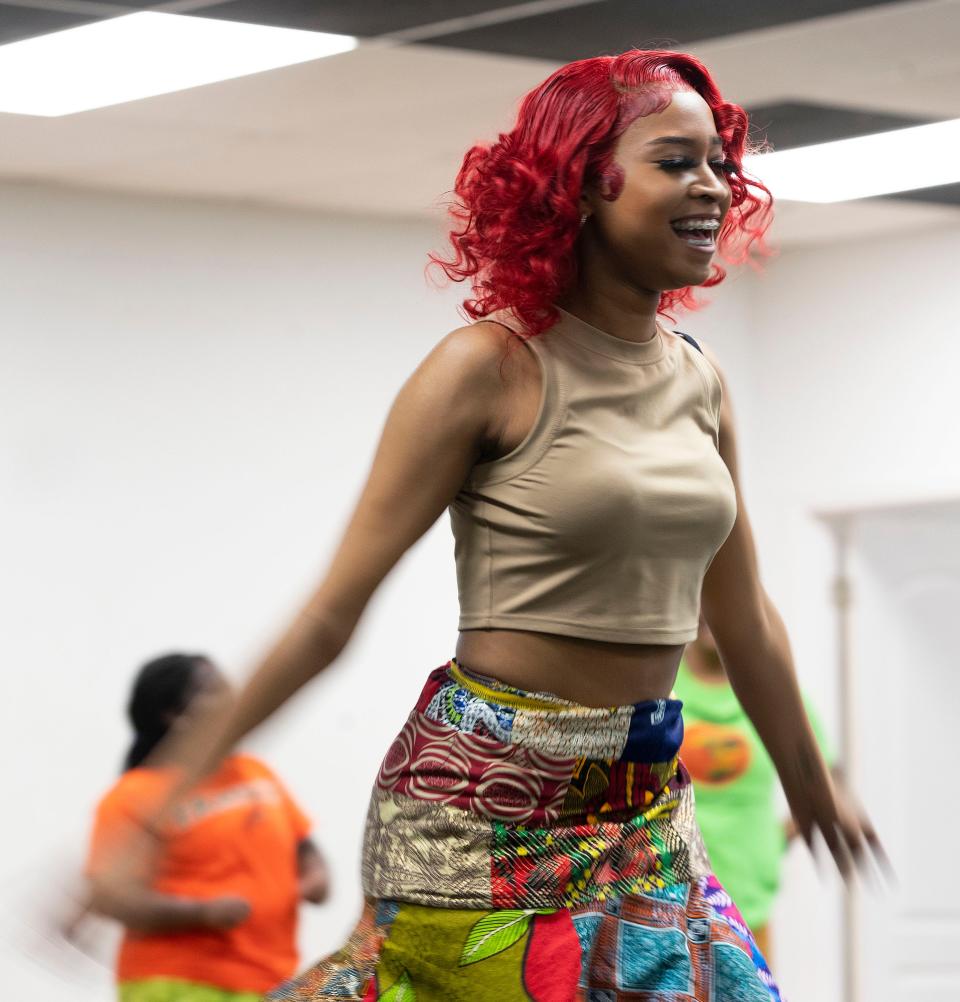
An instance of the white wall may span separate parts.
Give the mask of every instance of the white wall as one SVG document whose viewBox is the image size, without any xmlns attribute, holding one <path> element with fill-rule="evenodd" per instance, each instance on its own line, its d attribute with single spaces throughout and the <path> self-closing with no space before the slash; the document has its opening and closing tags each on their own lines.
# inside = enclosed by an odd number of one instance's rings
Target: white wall
<svg viewBox="0 0 960 1002">
<path fill-rule="evenodd" d="M 91 804 L 113 778 L 127 738 L 121 707 L 132 669 L 147 656 L 176 647 L 207 650 L 233 672 L 244 673 L 321 570 L 363 476 L 391 394 L 439 335 L 456 324 L 457 289 L 437 293 L 423 282 L 424 255 L 440 238 L 427 224 L 339 218 L 12 186 L 0 189 L 0 364 L 3 602 L 8 658 L 2 725 L 4 775 L 12 819 L 3 829 L 0 877 L 3 893 L 1 956 L 8 994 L 41 1002 L 63 999 L 65 970 L 26 936 L 38 895 L 60 882 L 80 853 Z M 677 324 L 710 342 L 725 362 L 740 427 L 745 479 L 766 581 L 790 625 L 802 678 L 836 734 L 828 544 L 810 510 L 853 497 L 921 496 L 960 490 L 953 399 L 960 352 L 953 340 L 949 274 L 959 238 L 943 232 L 784 253 L 760 279 L 746 273 L 711 293 L 713 305 Z M 338 669 L 317 683 L 256 741 L 311 811 L 338 878 L 334 901 L 303 923 L 304 952 L 318 955 L 340 941 L 359 908 L 357 862 L 367 791 L 378 762 L 429 670 L 452 653 L 456 610 L 449 530 L 443 521 L 393 574 Z M 828 880 L 825 903 L 802 850 L 793 851 L 776 924 L 778 972 L 794 1002 L 838 1002 L 837 892 Z M 77 962 L 83 981 L 68 988 L 75 1002 L 109 999 L 109 972 Z"/>
</svg>

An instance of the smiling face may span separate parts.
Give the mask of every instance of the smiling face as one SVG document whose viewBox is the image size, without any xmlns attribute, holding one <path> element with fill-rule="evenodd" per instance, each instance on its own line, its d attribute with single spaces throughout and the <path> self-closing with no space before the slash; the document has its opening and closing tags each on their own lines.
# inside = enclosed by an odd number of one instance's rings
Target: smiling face
<svg viewBox="0 0 960 1002">
<path fill-rule="evenodd" d="M 585 190 L 581 209 L 589 216 L 581 234 L 581 259 L 588 275 L 593 265 L 635 290 L 659 292 L 702 284 L 709 276 L 717 235 L 730 206 L 731 195 L 725 172 L 725 158 L 710 108 L 698 93 L 678 90 L 663 111 L 637 118 L 626 130 L 615 147 L 614 162 L 623 184 L 606 180 Z"/>
</svg>

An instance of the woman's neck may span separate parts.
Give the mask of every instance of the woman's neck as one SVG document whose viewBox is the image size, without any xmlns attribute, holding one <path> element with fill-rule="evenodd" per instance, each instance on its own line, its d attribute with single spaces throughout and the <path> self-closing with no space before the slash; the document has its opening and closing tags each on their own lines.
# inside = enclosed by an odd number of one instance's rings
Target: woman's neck
<svg viewBox="0 0 960 1002">
<path fill-rule="evenodd" d="M 658 292 L 627 287 L 606 275 L 593 280 L 589 274 L 581 274 L 578 285 L 559 300 L 558 305 L 590 325 L 623 340 L 641 343 L 655 337 L 657 328 L 657 309 L 660 297 Z"/>
</svg>

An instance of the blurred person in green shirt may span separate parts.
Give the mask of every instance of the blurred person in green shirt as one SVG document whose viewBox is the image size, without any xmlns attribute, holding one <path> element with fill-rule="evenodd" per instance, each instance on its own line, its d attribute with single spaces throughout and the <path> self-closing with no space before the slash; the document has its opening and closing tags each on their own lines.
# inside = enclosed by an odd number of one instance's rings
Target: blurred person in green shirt
<svg viewBox="0 0 960 1002">
<path fill-rule="evenodd" d="M 796 833 L 791 820 L 781 818 L 777 801 L 776 771 L 757 734 L 738 701 L 727 678 L 710 629 L 701 618 L 697 640 L 687 645 L 673 692 L 683 703 L 684 737 L 680 755 L 694 782 L 697 816 L 716 876 L 737 904 L 765 957 L 770 959 L 769 917 L 780 885 L 782 861 L 788 843 Z M 819 718 L 805 694 L 804 703 L 821 751 L 833 771 L 835 764 Z"/>
</svg>

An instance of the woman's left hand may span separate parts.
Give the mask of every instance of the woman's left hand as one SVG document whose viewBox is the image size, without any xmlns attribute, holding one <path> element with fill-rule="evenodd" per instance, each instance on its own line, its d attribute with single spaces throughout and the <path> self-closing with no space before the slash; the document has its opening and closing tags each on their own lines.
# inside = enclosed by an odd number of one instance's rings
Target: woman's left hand
<svg viewBox="0 0 960 1002">
<path fill-rule="evenodd" d="M 888 877 L 892 875 L 890 863 L 873 825 L 853 796 L 827 774 L 822 781 L 813 778 L 809 770 L 800 769 L 794 782 L 787 780 L 783 783 L 796 831 L 813 851 L 814 833 L 819 832 L 845 880 L 850 880 L 857 871 L 867 875 L 876 867 Z M 806 782 L 802 777 L 806 770 L 808 777 Z"/>
</svg>

